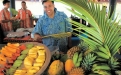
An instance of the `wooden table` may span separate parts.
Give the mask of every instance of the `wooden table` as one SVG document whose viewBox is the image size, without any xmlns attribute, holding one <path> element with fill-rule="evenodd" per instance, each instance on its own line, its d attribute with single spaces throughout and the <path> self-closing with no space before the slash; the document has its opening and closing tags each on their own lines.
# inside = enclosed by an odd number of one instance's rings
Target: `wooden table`
<svg viewBox="0 0 121 75">
<path fill-rule="evenodd" d="M 33 40 L 29 34 L 28 36 L 27 36 L 20 38 L 7 38 L 9 37 L 4 38 L 4 42 L 12 42 L 16 43 L 17 41 L 17 43 L 30 42 L 37 42 L 42 43 L 42 40 L 38 41 Z"/>
</svg>

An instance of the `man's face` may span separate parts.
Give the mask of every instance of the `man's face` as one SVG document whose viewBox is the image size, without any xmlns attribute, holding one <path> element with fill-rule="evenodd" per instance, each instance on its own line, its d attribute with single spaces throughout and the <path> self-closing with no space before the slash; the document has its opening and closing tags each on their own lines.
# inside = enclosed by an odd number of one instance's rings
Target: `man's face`
<svg viewBox="0 0 121 75">
<path fill-rule="evenodd" d="M 4 4 L 5 7 L 8 8 L 10 7 L 10 3 L 8 3 Z"/>
<path fill-rule="evenodd" d="M 50 1 L 48 1 L 43 4 L 44 8 L 44 12 L 45 11 L 47 15 L 52 15 L 54 12 L 54 4 Z"/>
<path fill-rule="evenodd" d="M 27 8 L 26 7 L 26 3 L 21 3 L 23 9 Z"/>
</svg>

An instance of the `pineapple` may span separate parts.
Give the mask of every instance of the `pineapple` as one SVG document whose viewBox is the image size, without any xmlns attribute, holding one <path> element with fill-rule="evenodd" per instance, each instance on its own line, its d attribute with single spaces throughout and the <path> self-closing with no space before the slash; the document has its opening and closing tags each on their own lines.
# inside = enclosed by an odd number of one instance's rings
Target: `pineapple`
<svg viewBox="0 0 121 75">
<path fill-rule="evenodd" d="M 67 74 L 70 75 L 84 75 L 84 70 L 82 68 L 78 67 L 79 68 L 74 68 Z"/>
<path fill-rule="evenodd" d="M 67 54 L 68 58 L 72 59 L 73 56 L 75 52 L 79 51 L 80 49 L 80 47 L 76 46 L 72 47 L 72 48 L 68 50 Z"/>
<path fill-rule="evenodd" d="M 90 54 L 85 55 L 81 65 L 83 66 L 81 67 L 85 70 L 90 71 L 92 67 L 93 63 L 94 64 L 97 57 L 98 56 L 96 56 L 92 53 L 88 53 Z"/>
</svg>

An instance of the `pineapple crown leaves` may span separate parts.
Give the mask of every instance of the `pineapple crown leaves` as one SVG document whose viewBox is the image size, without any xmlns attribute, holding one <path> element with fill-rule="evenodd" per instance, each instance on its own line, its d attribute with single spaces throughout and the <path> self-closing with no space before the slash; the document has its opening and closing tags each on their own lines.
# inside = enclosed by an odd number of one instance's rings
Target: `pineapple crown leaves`
<svg viewBox="0 0 121 75">
<path fill-rule="evenodd" d="M 117 70 L 115 69 L 119 68 L 119 65 L 118 67 L 119 63 L 116 58 L 112 57 L 110 58 L 108 63 L 112 70 Z"/>
<path fill-rule="evenodd" d="M 78 23 L 74 21 L 69 21 L 72 23 L 78 28 L 74 29 L 75 30 L 84 34 L 88 36 L 88 38 L 85 37 L 80 35 L 81 34 L 74 34 L 76 35 L 81 39 L 85 41 L 85 42 L 90 45 L 89 46 L 92 50 L 96 50 L 97 49 L 96 45 L 102 46 L 104 43 L 108 46 L 112 56 L 114 56 L 118 51 L 118 49 L 121 45 L 121 40 L 120 36 L 121 30 L 121 26 L 119 26 L 119 22 L 116 22 L 117 19 L 112 20 L 113 18 L 114 12 L 113 14 L 110 18 L 110 12 L 109 10 L 107 17 L 106 14 L 106 9 L 101 9 L 101 6 L 100 5 L 93 2 L 87 2 L 87 0 L 56 0 L 54 1 L 59 1 L 66 5 L 71 7 L 67 9 L 75 15 L 79 17 L 80 18 L 84 19 L 86 21 L 90 24 L 91 24 L 91 27 L 84 26 L 83 24 Z M 82 32 L 80 29 L 84 30 L 86 32 Z M 71 10 L 71 8 L 73 8 L 76 11 Z"/>
<path fill-rule="evenodd" d="M 91 70 L 92 65 L 95 63 L 95 60 L 97 56 L 96 56 L 92 53 L 88 53 L 90 54 L 87 54 L 84 58 L 82 62 L 82 67 L 87 70 Z"/>
</svg>

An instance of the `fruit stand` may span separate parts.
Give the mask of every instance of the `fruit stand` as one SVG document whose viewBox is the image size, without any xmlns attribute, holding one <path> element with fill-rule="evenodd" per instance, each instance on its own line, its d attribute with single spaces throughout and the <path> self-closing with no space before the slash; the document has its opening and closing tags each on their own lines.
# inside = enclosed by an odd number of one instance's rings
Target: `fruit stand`
<svg viewBox="0 0 121 75">
<path fill-rule="evenodd" d="M 114 17 L 110 17 L 110 13 L 106 15 L 106 9 L 101 9 L 99 4 L 95 3 L 91 1 L 91 2 L 87 0 L 58 0 L 74 9 L 76 11 L 74 11 L 69 8 L 68 9 L 69 11 L 78 16 L 86 21 L 88 21 L 91 26 L 89 27 L 86 26 L 77 22 L 69 20 L 76 28 L 74 29 L 77 33 L 72 33 L 77 36 L 82 40 L 79 45 L 73 47 L 68 50 L 66 54 L 55 52 L 52 55 L 50 51 L 45 45 L 36 42 L 34 43 L 29 43 L 31 42 L 25 43 L 7 43 L 0 51 L 0 75 L 121 75 L 121 59 L 118 58 L 114 55 L 119 54 L 120 57 L 121 38 L 120 33 L 121 35 L 121 27 L 117 21 L 116 23 L 116 18 L 113 22 L 112 19 Z M 58 34 L 52 35 L 48 35 L 55 38 L 67 37 L 71 34 L 69 32 L 67 36 L 66 33 L 64 33 L 57 35 Z M 83 36 L 79 34 L 78 33 L 82 33 L 88 36 L 88 38 Z M 86 32 L 82 32 L 83 29 Z M 49 36 L 44 36 L 47 37 Z"/>
</svg>

